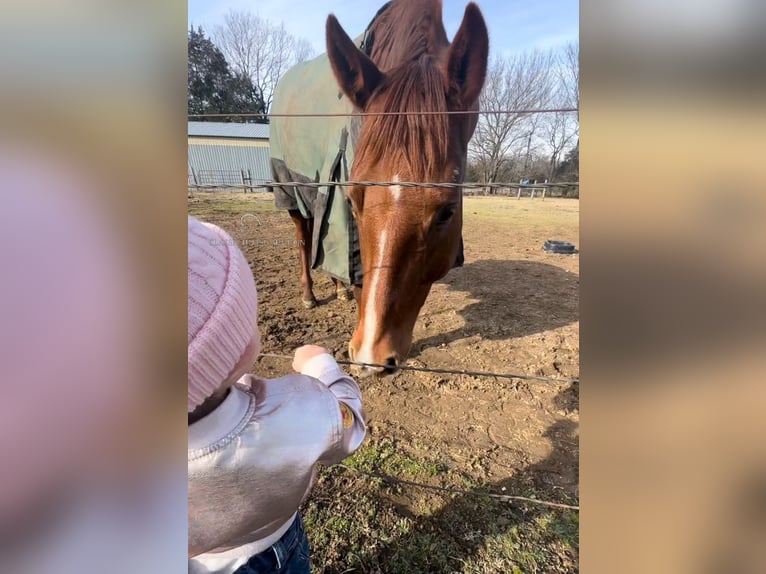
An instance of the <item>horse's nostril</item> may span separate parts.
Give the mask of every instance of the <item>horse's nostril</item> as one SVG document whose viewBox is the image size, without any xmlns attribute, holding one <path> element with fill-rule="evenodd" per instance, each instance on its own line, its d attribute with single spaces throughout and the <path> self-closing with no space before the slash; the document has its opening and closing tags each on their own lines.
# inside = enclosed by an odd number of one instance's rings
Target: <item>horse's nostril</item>
<svg viewBox="0 0 766 574">
<path fill-rule="evenodd" d="M 385 372 L 389 374 L 395 372 L 398 367 L 398 361 L 395 356 L 390 356 L 392 357 L 387 358 L 384 363 L 385 367 Z"/>
</svg>

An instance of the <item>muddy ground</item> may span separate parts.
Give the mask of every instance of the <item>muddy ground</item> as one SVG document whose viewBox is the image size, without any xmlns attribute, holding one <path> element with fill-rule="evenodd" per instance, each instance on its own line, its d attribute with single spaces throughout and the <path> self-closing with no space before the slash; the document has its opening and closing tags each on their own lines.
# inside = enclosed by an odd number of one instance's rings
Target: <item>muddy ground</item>
<svg viewBox="0 0 766 574">
<path fill-rule="evenodd" d="M 556 383 L 401 371 L 395 375 L 361 380 L 370 433 L 365 447 L 348 462 L 349 466 L 434 485 L 505 494 L 517 494 L 577 505 L 578 492 L 579 383 Z M 578 315 L 579 255 L 555 255 L 541 250 L 546 239 L 571 241 L 579 246 L 579 200 L 494 197 L 466 197 L 464 208 L 465 265 L 435 284 L 416 324 L 409 365 L 574 378 L 579 376 L 579 328 Z M 343 469 L 325 470 L 304 512 L 312 543 L 315 572 L 577 572 L 577 511 L 557 510 L 521 502 L 508 503 L 469 495 L 442 494 L 414 487 L 390 485 Z M 259 292 L 263 352 L 289 355 L 301 344 L 316 343 L 330 348 L 338 358 L 347 359 L 346 347 L 356 321 L 356 303 L 337 300 L 328 276 L 314 274 L 318 307 L 307 311 L 301 304 L 293 225 L 286 213 L 275 211 L 269 194 L 206 194 L 189 198 L 189 213 L 222 226 L 238 240 L 252 266 Z M 262 357 L 252 370 L 265 378 L 287 373 L 290 361 Z"/>
</svg>

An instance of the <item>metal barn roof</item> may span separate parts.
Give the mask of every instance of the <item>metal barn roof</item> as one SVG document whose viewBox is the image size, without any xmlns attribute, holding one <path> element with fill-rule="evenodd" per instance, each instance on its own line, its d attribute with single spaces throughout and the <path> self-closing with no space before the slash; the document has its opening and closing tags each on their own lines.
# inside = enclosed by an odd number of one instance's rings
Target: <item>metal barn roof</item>
<svg viewBox="0 0 766 574">
<path fill-rule="evenodd" d="M 207 137 L 242 138 L 263 139 L 269 139 L 269 124 L 243 123 L 209 122 L 188 121 L 188 136 Z"/>
</svg>

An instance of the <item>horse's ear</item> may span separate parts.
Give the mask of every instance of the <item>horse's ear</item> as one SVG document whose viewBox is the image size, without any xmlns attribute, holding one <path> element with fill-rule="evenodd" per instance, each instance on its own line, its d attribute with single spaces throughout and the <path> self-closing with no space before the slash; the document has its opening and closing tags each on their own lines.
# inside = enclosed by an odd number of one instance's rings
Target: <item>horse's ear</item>
<svg viewBox="0 0 766 574">
<path fill-rule="evenodd" d="M 327 51 L 333 72 L 342 91 L 358 109 L 364 109 L 373 93 L 383 79 L 383 74 L 372 61 L 360 50 L 356 46 L 344 31 L 335 17 L 331 14 L 326 21 L 326 35 Z"/>
<path fill-rule="evenodd" d="M 472 106 L 478 99 L 484 84 L 488 61 L 489 41 L 487 28 L 480 10 L 476 4 L 470 3 L 466 8 L 463 20 L 450 46 L 447 61 L 446 75 L 450 93 L 456 95 L 465 106 Z"/>
</svg>

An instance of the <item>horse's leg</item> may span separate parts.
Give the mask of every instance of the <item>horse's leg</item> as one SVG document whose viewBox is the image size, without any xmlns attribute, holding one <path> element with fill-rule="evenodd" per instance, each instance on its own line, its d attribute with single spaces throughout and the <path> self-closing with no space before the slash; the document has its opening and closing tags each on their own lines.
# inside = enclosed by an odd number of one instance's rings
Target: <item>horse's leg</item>
<svg viewBox="0 0 766 574">
<path fill-rule="evenodd" d="M 288 212 L 296 227 L 296 239 L 301 268 L 302 302 L 305 308 L 310 309 L 316 306 L 317 302 L 313 292 L 313 283 L 310 270 L 310 261 L 312 246 L 312 221 L 303 218 L 299 210 L 289 210 Z"/>
<path fill-rule="evenodd" d="M 335 278 L 331 278 L 335 287 L 336 292 L 336 296 L 339 300 L 346 301 L 351 301 L 351 294 L 348 287 L 341 281 Z"/>
</svg>

